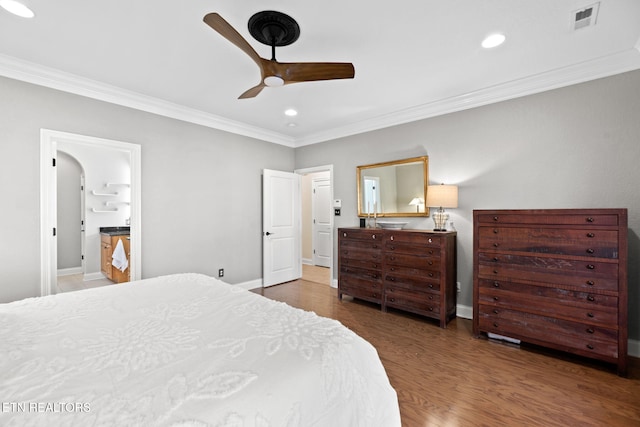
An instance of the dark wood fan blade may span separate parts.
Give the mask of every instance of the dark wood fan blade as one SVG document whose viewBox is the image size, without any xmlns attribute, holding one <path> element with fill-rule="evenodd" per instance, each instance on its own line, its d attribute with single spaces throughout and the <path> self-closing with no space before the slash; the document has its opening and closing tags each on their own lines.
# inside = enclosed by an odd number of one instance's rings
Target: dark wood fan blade
<svg viewBox="0 0 640 427">
<path fill-rule="evenodd" d="M 299 82 L 324 80 L 341 79 L 347 79 L 354 78 L 355 72 L 353 64 L 349 63 L 276 63 L 276 67 L 281 77 L 285 80 L 285 84 Z"/>
<path fill-rule="evenodd" d="M 262 90 L 266 86 L 262 83 L 258 85 L 244 92 L 244 93 L 240 95 L 238 99 L 244 99 L 256 97 Z"/>
<path fill-rule="evenodd" d="M 225 38 L 238 47 L 253 59 L 262 70 L 262 59 L 246 40 L 225 20 L 217 13 L 208 13 L 203 19 L 204 22 Z"/>
</svg>

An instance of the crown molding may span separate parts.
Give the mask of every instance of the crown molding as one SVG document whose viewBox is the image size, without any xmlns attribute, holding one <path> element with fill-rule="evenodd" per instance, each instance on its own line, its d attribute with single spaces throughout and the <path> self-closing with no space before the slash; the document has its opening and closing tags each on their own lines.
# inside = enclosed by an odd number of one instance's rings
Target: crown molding
<svg viewBox="0 0 640 427">
<path fill-rule="evenodd" d="M 265 141 L 293 147 L 295 142 L 294 138 L 278 133 L 219 116 L 140 94 L 79 76 L 0 54 L 0 75 L 10 78 L 91 98 L 163 116 Z"/>
<path fill-rule="evenodd" d="M 576 84 L 634 70 L 640 69 L 640 39 L 633 48 L 614 54 L 550 71 L 529 76 L 471 92 L 412 107 L 397 111 L 371 119 L 358 122 L 310 135 L 296 140 L 295 148 L 398 125 L 477 107 Z"/>
<path fill-rule="evenodd" d="M 0 54 L 0 75 L 19 80 L 115 104 L 172 118 L 224 131 L 294 148 L 318 143 L 425 119 L 572 85 L 634 70 L 640 69 L 640 38 L 633 48 L 610 55 L 510 81 L 475 91 L 403 109 L 387 114 L 309 135 L 297 139 L 283 134 L 186 107 L 46 67 Z"/>
</svg>

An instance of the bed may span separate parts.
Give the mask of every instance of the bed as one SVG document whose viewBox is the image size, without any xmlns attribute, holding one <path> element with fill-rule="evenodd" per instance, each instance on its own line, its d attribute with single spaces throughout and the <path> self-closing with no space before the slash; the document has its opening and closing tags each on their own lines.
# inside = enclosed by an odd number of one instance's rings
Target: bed
<svg viewBox="0 0 640 427">
<path fill-rule="evenodd" d="M 200 274 L 178 274 L 111 286 L 24 300 L 0 305 L 0 425 L 28 426 L 32 425 L 203 426 L 286 426 L 291 427 L 330 426 L 401 426 L 397 398 L 374 347 L 337 321 L 292 307 Z"/>
</svg>

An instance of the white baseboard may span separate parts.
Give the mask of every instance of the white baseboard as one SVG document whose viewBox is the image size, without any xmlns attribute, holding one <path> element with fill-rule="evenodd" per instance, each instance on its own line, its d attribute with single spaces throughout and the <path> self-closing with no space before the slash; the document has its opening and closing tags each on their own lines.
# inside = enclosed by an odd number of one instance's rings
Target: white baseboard
<svg viewBox="0 0 640 427">
<path fill-rule="evenodd" d="M 57 272 L 57 276 L 67 276 L 71 275 L 80 274 L 82 273 L 82 268 L 81 266 L 79 267 L 75 267 L 62 269 L 58 269 Z"/>
<path fill-rule="evenodd" d="M 627 354 L 633 357 L 640 358 L 640 340 L 628 339 L 628 349 Z M 473 319 L 473 307 L 458 304 L 456 308 L 457 312 L 457 316 L 466 319 Z"/>
<path fill-rule="evenodd" d="M 314 265 L 312 259 L 303 258 L 302 260 L 302 264 L 307 265 Z"/>
<path fill-rule="evenodd" d="M 83 281 L 88 281 L 104 279 L 106 278 L 106 276 L 100 272 L 97 272 L 93 273 L 88 273 L 84 274 L 83 279 Z"/>
<path fill-rule="evenodd" d="M 459 304 L 458 304 L 456 308 L 456 313 L 458 318 L 459 317 L 470 320 L 473 319 L 473 309 L 471 306 L 467 306 Z"/>
</svg>

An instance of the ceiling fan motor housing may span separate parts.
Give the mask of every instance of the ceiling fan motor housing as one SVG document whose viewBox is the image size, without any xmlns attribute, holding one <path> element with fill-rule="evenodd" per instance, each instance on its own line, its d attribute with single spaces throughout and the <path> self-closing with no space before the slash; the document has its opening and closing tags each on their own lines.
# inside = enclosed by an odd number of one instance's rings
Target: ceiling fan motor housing
<svg viewBox="0 0 640 427">
<path fill-rule="evenodd" d="M 297 40 L 300 34 L 300 29 L 296 21 L 289 16 L 283 13 L 275 11 L 263 11 L 255 14 L 249 19 L 248 28 L 251 35 L 258 41 L 264 44 L 272 47 L 277 46 L 286 46 L 291 44 Z"/>
</svg>

